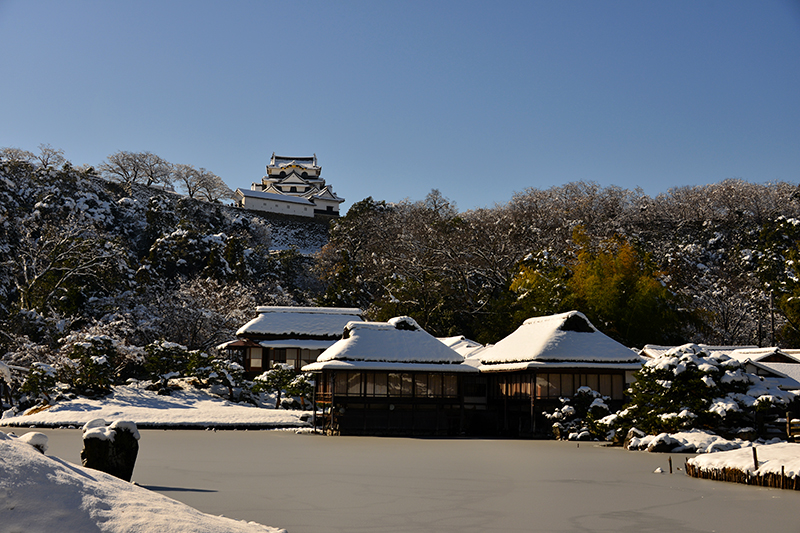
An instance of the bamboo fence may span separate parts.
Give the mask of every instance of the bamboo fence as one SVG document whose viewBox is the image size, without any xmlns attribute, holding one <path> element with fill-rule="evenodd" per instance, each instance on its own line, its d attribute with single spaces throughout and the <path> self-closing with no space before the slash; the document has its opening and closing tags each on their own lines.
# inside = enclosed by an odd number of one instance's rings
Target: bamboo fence
<svg viewBox="0 0 800 533">
<path fill-rule="evenodd" d="M 690 464 L 687 461 L 685 468 L 687 475 L 697 478 L 731 482 L 764 487 L 794 490 L 800 490 L 800 477 L 789 477 L 783 473 L 783 468 L 781 474 L 775 473 L 755 474 L 748 470 L 743 470 L 735 468 L 703 468 Z"/>
</svg>

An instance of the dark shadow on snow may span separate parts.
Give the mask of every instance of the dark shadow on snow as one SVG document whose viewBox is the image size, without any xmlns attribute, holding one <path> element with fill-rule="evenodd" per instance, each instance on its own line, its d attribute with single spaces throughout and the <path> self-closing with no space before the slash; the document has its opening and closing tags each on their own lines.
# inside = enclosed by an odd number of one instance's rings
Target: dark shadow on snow
<svg viewBox="0 0 800 533">
<path fill-rule="evenodd" d="M 180 487 L 171 487 L 148 485 L 140 485 L 141 487 L 152 491 L 163 492 L 185 492 L 208 493 L 213 493 L 218 492 L 217 490 L 205 489 L 199 489 Z"/>
</svg>

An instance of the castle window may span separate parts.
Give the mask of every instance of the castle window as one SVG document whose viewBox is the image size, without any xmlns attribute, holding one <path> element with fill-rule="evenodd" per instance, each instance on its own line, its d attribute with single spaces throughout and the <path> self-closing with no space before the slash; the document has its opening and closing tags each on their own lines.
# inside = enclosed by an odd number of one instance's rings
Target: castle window
<svg viewBox="0 0 800 533">
<path fill-rule="evenodd" d="M 290 192 L 295 193 L 297 192 L 297 187 L 295 186 L 291 186 L 290 188 Z"/>
</svg>

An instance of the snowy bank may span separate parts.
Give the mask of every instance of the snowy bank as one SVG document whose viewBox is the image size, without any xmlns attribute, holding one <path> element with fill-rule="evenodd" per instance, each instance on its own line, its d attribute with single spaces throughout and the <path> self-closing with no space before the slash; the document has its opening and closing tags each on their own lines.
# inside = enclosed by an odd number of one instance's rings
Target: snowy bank
<svg viewBox="0 0 800 533">
<path fill-rule="evenodd" d="M 255 523 L 208 515 L 181 503 L 141 487 L 123 481 L 99 471 L 85 468 L 45 455 L 22 439 L 0 432 L 0 521 L 3 531 L 19 531 L 124 532 L 141 531 L 213 533 L 221 531 L 235 533 L 274 532 L 286 531 Z"/>
<path fill-rule="evenodd" d="M 800 490 L 800 444 L 790 443 L 771 444 L 727 451 L 698 456 L 687 461 L 687 474 L 696 477 L 755 485 Z"/>
<path fill-rule="evenodd" d="M 159 395 L 155 392 L 146 390 L 140 383 L 126 386 L 117 386 L 111 395 L 98 399 L 78 398 L 58 403 L 43 410 L 29 410 L 30 414 L 20 414 L 15 416 L 10 412 L 4 413 L 0 426 L 15 427 L 80 427 L 91 420 L 101 418 L 108 420 L 122 419 L 134 421 L 137 427 L 149 429 L 202 429 L 207 428 L 230 429 L 269 429 L 310 427 L 311 412 L 305 411 L 262 408 L 254 406 L 229 402 L 202 390 L 188 386 L 172 391 L 170 396 Z"/>
</svg>

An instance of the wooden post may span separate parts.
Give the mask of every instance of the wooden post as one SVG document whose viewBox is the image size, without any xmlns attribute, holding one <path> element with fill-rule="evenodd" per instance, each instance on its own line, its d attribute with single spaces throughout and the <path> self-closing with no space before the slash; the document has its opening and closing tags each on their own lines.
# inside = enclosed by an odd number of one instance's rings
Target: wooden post
<svg viewBox="0 0 800 533">
<path fill-rule="evenodd" d="M 533 438 L 535 431 L 535 406 L 534 402 L 535 396 L 535 374 L 531 374 L 529 382 L 530 410 L 530 429 L 531 435 Z"/>
<path fill-rule="evenodd" d="M 754 474 L 759 468 L 759 464 L 757 456 L 757 451 L 755 446 L 753 446 L 752 449 L 754 464 Z"/>
<path fill-rule="evenodd" d="M 312 407 L 313 411 L 312 414 L 312 433 L 316 434 L 317 420 L 317 404 L 316 400 L 317 384 L 317 378 L 322 376 L 319 374 L 313 374 L 315 378 L 314 383 L 312 390 Z"/>
<path fill-rule="evenodd" d="M 669 473 L 672 474 L 673 472 L 673 467 L 671 455 L 668 459 L 669 467 Z"/>
</svg>

